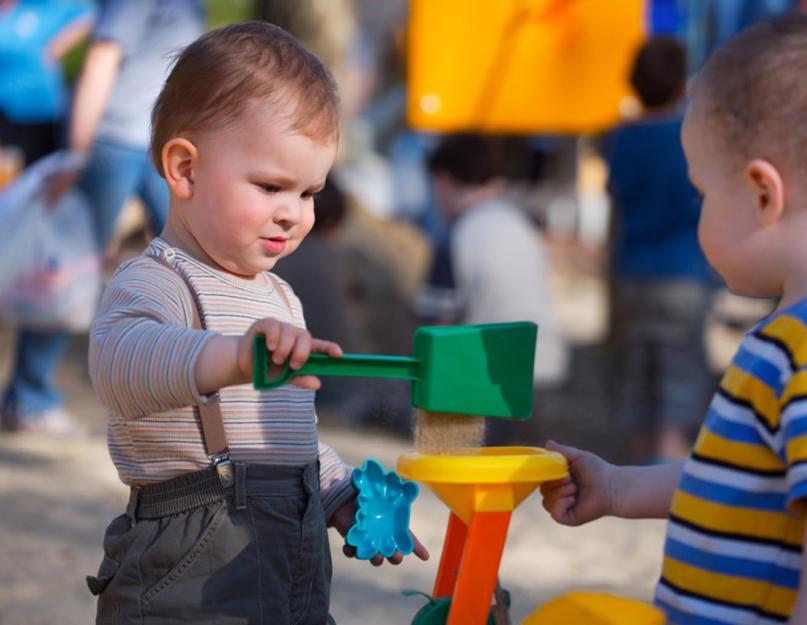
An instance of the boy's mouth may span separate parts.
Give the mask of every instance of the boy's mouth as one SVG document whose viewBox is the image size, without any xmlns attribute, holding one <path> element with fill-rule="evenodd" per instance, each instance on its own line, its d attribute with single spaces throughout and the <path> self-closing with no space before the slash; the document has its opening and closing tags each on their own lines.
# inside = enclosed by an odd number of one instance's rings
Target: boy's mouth
<svg viewBox="0 0 807 625">
<path fill-rule="evenodd" d="M 261 242 L 267 252 L 274 254 L 280 253 L 284 251 L 286 247 L 286 239 L 283 237 L 272 237 L 268 238 L 262 237 Z"/>
</svg>

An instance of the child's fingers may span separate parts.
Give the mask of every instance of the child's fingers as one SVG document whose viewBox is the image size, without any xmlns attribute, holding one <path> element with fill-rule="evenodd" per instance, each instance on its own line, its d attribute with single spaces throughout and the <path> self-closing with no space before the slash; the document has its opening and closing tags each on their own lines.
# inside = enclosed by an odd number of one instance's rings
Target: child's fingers
<svg viewBox="0 0 807 625">
<path fill-rule="evenodd" d="M 572 479 L 569 475 L 567 477 L 557 480 L 548 481 L 541 484 L 539 488 L 541 493 L 545 495 L 550 492 L 552 492 L 557 489 L 568 483 L 572 483 Z"/>
<path fill-rule="evenodd" d="M 413 537 L 414 547 L 413 552 L 417 557 L 423 561 L 429 560 L 430 554 L 426 548 L 413 533 Z"/>
<path fill-rule="evenodd" d="M 310 390 L 318 390 L 321 386 L 321 382 L 318 377 L 311 375 L 300 375 L 292 378 L 288 383 L 292 385 Z"/>
<path fill-rule="evenodd" d="M 558 484 L 551 488 L 545 489 L 541 488 L 541 493 L 544 498 L 553 498 L 573 496 L 577 494 L 577 485 L 573 482 L 567 482 L 569 483 Z"/>
<path fill-rule="evenodd" d="M 423 560 L 428 559 L 428 553 L 419 542 L 415 539 L 415 553 Z M 386 559 L 392 565 L 399 565 L 403 560 L 404 556 L 400 551 L 396 551 L 394 554 Z M 357 552 L 355 547 L 353 547 L 345 543 L 342 548 L 343 554 L 348 557 L 351 558 L 355 557 Z M 381 566 L 384 562 L 385 558 L 380 554 L 377 553 L 373 558 L 369 559 L 370 564 L 376 567 Z"/>
<path fill-rule="evenodd" d="M 318 339 L 312 339 L 311 346 L 311 352 L 320 353 L 324 353 L 332 357 L 339 357 L 343 355 L 343 349 L 335 342 Z"/>
<path fill-rule="evenodd" d="M 309 333 L 304 331 L 298 333 L 296 341 L 294 342 L 289 362 L 290 369 L 297 370 L 307 361 L 311 351 L 312 343 L 312 339 Z"/>
<path fill-rule="evenodd" d="M 281 324 L 274 320 L 261 320 L 255 327 L 256 333 L 264 333 L 267 351 L 274 352 L 278 344 L 281 332 Z"/>
<path fill-rule="evenodd" d="M 556 499 L 544 500 L 544 507 L 553 519 L 557 522 L 563 524 L 571 524 L 571 516 L 570 511 L 573 510 L 575 502 L 575 497 L 562 497 Z"/>
<path fill-rule="evenodd" d="M 577 459 L 584 455 L 586 452 L 570 446 L 561 445 L 550 439 L 546 444 L 546 449 L 559 453 L 565 457 L 569 464 L 573 463 Z"/>
<path fill-rule="evenodd" d="M 271 357 L 273 363 L 277 365 L 283 364 L 288 358 L 297 340 L 298 336 L 297 328 L 292 326 L 284 325 L 281 330 L 277 344 L 274 350 L 269 350 L 272 352 Z"/>
<path fill-rule="evenodd" d="M 342 548 L 344 555 L 350 558 L 355 557 L 357 552 L 356 548 L 351 546 L 345 543 Z M 380 554 L 377 554 L 368 561 L 374 566 L 377 567 L 382 565 L 384 561 L 384 557 Z M 390 563 L 396 555 L 400 556 L 400 552 L 396 552 L 390 559 Z M 396 562 L 392 562 L 396 564 L 400 563 L 400 559 Z"/>
</svg>

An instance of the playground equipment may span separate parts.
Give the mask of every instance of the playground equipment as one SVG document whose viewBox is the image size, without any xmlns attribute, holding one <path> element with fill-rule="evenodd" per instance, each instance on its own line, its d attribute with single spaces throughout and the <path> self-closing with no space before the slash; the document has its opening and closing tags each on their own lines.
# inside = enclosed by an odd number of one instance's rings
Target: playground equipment
<svg viewBox="0 0 807 625">
<path fill-rule="evenodd" d="M 470 11 L 467 0 L 412 0 L 409 5 L 407 64 L 407 115 L 410 125 L 418 129 L 445 132 L 465 130 L 512 133 L 569 132 L 601 131 L 619 121 L 631 93 L 628 81 L 633 55 L 645 36 L 646 1 L 642 0 L 621 0 L 612 3 L 595 0 L 477 0 Z"/>
</svg>

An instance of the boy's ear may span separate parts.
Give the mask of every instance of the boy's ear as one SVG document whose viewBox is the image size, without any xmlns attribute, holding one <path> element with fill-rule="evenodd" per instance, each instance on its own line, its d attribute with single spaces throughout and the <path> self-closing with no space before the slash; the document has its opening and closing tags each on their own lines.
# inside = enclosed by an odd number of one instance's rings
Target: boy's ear
<svg viewBox="0 0 807 625">
<path fill-rule="evenodd" d="M 161 151 L 161 156 L 164 175 L 169 187 L 174 195 L 181 199 L 187 200 L 193 196 L 194 186 L 194 170 L 199 155 L 196 147 L 190 140 L 180 137 L 175 137 L 166 142 Z"/>
<path fill-rule="evenodd" d="M 761 225 L 766 226 L 772 225 L 780 219 L 784 211 L 785 197 L 784 181 L 778 169 L 771 163 L 764 159 L 753 159 L 747 164 L 745 172 L 746 182 L 753 195 Z"/>
</svg>

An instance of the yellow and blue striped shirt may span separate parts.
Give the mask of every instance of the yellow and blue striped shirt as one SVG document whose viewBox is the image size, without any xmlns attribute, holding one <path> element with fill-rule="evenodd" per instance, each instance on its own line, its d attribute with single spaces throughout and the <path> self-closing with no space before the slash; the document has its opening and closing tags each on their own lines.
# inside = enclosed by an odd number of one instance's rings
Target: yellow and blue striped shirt
<svg viewBox="0 0 807 625">
<path fill-rule="evenodd" d="M 656 590 L 656 604 L 667 612 L 669 625 L 769 625 L 785 623 L 794 606 L 799 585 L 807 479 L 807 299 L 764 321 L 745 336 L 713 399 L 692 454 L 683 467 L 682 476 L 673 499 L 668 526 L 662 575 Z"/>
</svg>

